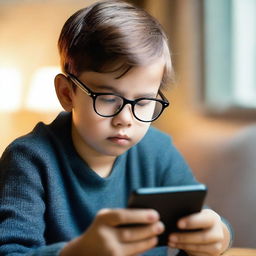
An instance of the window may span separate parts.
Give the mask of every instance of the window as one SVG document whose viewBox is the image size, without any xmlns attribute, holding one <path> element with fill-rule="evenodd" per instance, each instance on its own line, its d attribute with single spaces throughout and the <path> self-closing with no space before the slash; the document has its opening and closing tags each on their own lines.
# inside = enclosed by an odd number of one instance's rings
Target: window
<svg viewBox="0 0 256 256">
<path fill-rule="evenodd" d="M 203 28 L 204 35 L 203 39 L 204 43 L 204 86 L 203 94 L 204 102 L 209 112 L 222 114 L 231 112 L 238 113 L 241 111 L 244 113 L 248 113 L 252 111 L 256 113 L 256 0 L 205 0 L 203 10 L 204 30 Z"/>
</svg>

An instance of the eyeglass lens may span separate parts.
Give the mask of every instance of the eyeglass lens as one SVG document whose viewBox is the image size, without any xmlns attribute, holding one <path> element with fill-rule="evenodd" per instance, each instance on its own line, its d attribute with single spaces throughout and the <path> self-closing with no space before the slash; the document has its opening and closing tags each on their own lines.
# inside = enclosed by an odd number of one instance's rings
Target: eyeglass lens
<svg viewBox="0 0 256 256">
<path fill-rule="evenodd" d="M 139 119 L 145 121 L 150 121 L 156 118 L 161 112 L 163 107 L 162 103 L 156 100 L 152 99 L 142 99 L 138 101 L 137 101 L 133 108 L 134 115 Z M 112 116 L 116 114 L 123 106 L 124 102 L 122 98 L 118 96 L 114 95 L 99 95 L 95 100 L 95 109 L 97 113 L 103 116 Z"/>
</svg>

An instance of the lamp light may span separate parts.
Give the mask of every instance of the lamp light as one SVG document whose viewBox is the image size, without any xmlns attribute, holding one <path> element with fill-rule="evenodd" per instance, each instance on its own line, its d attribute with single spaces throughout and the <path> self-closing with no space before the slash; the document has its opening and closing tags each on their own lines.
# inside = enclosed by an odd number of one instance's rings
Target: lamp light
<svg viewBox="0 0 256 256">
<path fill-rule="evenodd" d="M 0 111 L 3 112 L 14 112 L 20 109 L 21 108 L 22 90 L 22 84 L 21 73 L 15 68 L 4 67 L 0 67 Z"/>
<path fill-rule="evenodd" d="M 50 67 L 43 67 L 38 69 L 35 73 L 32 78 L 28 95 L 26 103 L 26 108 L 33 111 L 44 112 L 56 112 L 62 110 L 61 106 L 58 101 L 55 91 L 54 84 L 54 78 L 59 72 L 60 74 L 60 70 L 58 67 L 52 66 L 48 66 Z"/>
</svg>

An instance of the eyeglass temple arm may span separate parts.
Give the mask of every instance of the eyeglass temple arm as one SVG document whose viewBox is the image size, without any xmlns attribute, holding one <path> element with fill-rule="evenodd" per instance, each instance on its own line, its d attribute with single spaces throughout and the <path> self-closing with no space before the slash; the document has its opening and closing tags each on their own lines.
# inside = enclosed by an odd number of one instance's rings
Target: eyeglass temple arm
<svg viewBox="0 0 256 256">
<path fill-rule="evenodd" d="M 169 101 L 168 100 L 164 95 L 161 90 L 159 90 L 159 94 L 166 104 L 169 105 Z"/>
<path fill-rule="evenodd" d="M 71 81 L 83 91 L 90 96 L 92 94 L 90 90 L 75 77 L 71 74 L 67 74 L 67 77 L 70 78 Z"/>
</svg>

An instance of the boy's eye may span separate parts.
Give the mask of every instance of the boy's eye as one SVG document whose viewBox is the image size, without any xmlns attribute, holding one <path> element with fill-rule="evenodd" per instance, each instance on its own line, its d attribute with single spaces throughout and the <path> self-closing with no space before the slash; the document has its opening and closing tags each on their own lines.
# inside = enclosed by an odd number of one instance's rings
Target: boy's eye
<svg viewBox="0 0 256 256">
<path fill-rule="evenodd" d="M 147 105 L 153 102 L 150 100 L 141 100 L 136 103 L 137 106 L 141 106 L 142 107 Z"/>
<path fill-rule="evenodd" d="M 102 95 L 98 97 L 98 100 L 103 103 L 115 103 L 121 101 L 118 99 L 120 98 L 113 95 Z"/>
</svg>

